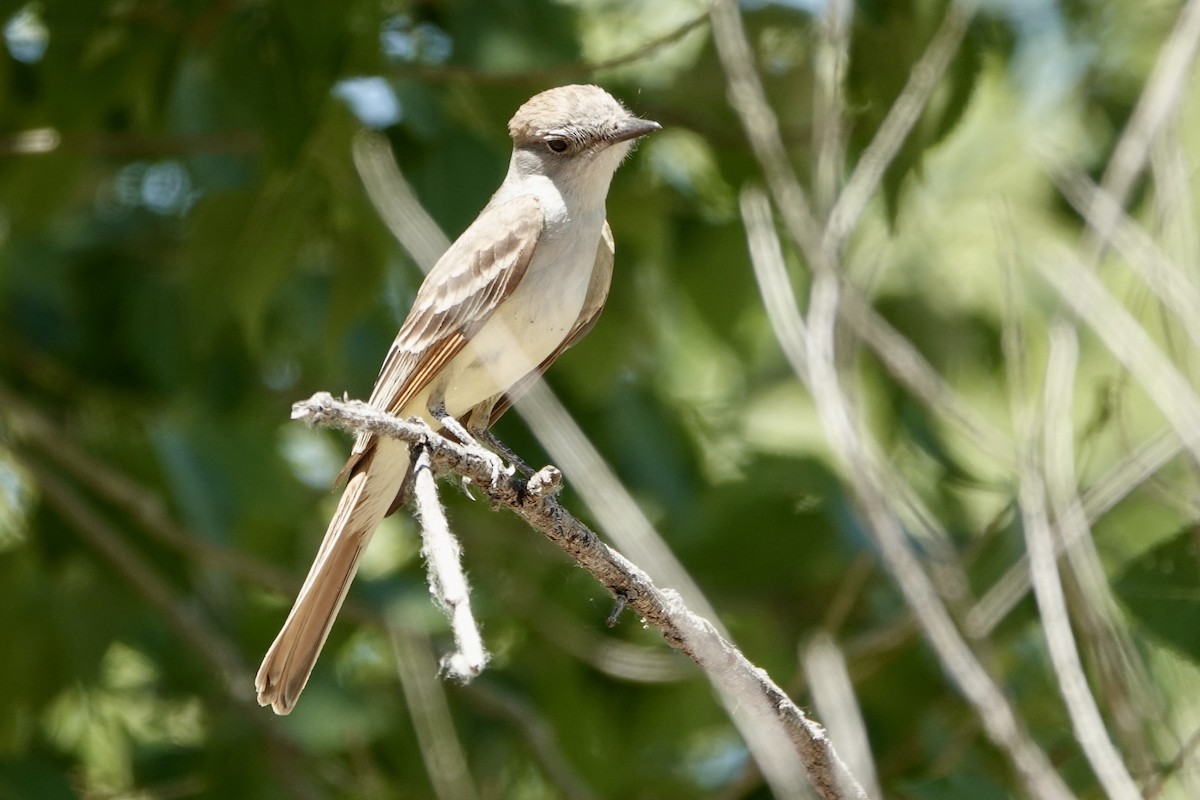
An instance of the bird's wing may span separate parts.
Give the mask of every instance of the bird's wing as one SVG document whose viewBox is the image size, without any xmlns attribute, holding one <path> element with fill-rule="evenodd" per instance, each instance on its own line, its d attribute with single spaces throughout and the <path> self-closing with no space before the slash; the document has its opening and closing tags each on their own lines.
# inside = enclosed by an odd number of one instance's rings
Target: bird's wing
<svg viewBox="0 0 1200 800">
<path fill-rule="evenodd" d="M 452 360 L 506 298 L 514 291 L 526 272 L 545 220 L 540 201 L 535 195 L 522 195 L 501 203 L 489 204 L 475 221 L 443 255 L 422 283 L 410 312 L 388 351 L 369 399 L 370 404 L 393 415 L 401 412 L 438 374 L 441 369 Z M 343 475 L 349 474 L 374 439 L 371 434 L 360 434 Z"/>
<path fill-rule="evenodd" d="M 519 381 L 495 403 L 491 411 L 489 426 L 497 421 L 551 365 L 561 354 L 582 339 L 594 326 L 606 302 L 610 288 L 614 262 L 615 244 L 609 224 L 605 221 L 583 307 L 575 324 L 567 337 L 537 368 Z"/>
</svg>

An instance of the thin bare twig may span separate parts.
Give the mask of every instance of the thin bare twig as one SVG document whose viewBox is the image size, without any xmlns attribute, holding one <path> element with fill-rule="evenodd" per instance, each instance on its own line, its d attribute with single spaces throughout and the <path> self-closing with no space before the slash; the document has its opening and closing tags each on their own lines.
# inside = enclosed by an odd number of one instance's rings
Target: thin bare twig
<svg viewBox="0 0 1200 800">
<path fill-rule="evenodd" d="M 1200 748 L 1200 729 L 1198 729 L 1184 742 L 1175 755 L 1146 785 L 1144 791 L 1144 800 L 1153 800 L 1161 794 L 1170 778 L 1190 765 L 1194 768 L 1197 763 L 1196 755 Z"/>
<path fill-rule="evenodd" d="M 843 177 L 846 143 L 844 112 L 846 108 L 845 82 L 849 57 L 849 35 L 854 7 L 850 0 L 832 0 L 826 2 L 824 11 L 816 20 L 817 45 L 813 58 L 814 87 L 813 108 L 813 156 L 814 194 L 818 215 L 825 219 L 836 202 Z"/>
<path fill-rule="evenodd" d="M 1132 270 L 1174 316 L 1196 349 L 1200 351 L 1200 288 L 1189 274 L 1169 259 L 1146 231 L 1125 213 L 1114 197 L 1095 184 L 1080 170 L 1052 173 L 1055 182 L 1063 195 L 1094 229 L 1106 224 L 1106 238 L 1118 251 Z"/>
<path fill-rule="evenodd" d="M 1042 431 L 1044 481 L 1046 497 L 1054 524 L 1053 550 L 1056 557 L 1063 549 L 1081 599 L 1074 608 L 1080 644 L 1093 654 L 1098 673 L 1098 699 L 1089 695 L 1084 701 L 1101 700 L 1109 708 L 1114 727 L 1123 734 L 1129 756 L 1146 765 L 1152 761 L 1143 719 L 1154 694 L 1135 645 L 1131 641 L 1094 542 L 1086 510 L 1078 493 L 1075 460 L 1075 429 L 1073 413 L 1074 379 L 1078 357 L 1078 339 L 1073 328 L 1064 320 L 1055 321 L 1050 330 L 1050 351 L 1046 369 Z M 1105 764 L 1093 768 L 1107 771 L 1100 781 L 1111 791 L 1123 785 L 1123 777 L 1130 774 L 1123 763 L 1116 767 Z M 1103 745 L 1107 734 L 1093 731 L 1089 732 L 1092 762 L 1110 756 L 1115 747 Z M 1078 715 L 1080 721 L 1093 723 L 1100 717 L 1082 709 Z"/>
<path fill-rule="evenodd" d="M 779 241 L 772 223 L 768 199 L 760 192 L 748 187 L 741 193 L 741 209 L 751 253 L 751 260 L 763 303 L 776 338 L 800 380 L 811 389 L 811 377 L 808 373 L 808 338 L 786 270 Z M 947 533 L 903 479 L 872 449 L 872 461 L 879 465 L 881 477 L 898 500 L 898 506 L 928 546 L 940 556 L 938 587 L 944 596 L 959 599 L 965 594 L 967 583 L 966 578 L 956 566 L 956 553 Z M 860 319 L 870 318 L 868 314 L 861 314 Z"/>
<path fill-rule="evenodd" d="M 717 687 L 739 702 L 743 714 L 770 715 L 774 724 L 781 725 L 805 766 L 811 784 L 823 798 L 865 797 L 861 789 L 848 792 L 841 787 L 857 787 L 819 725 L 811 721 L 763 671 L 753 666 L 739 650 L 722 637 L 710 622 L 689 609 L 676 592 L 657 588 L 646 573 L 598 539 L 594 533 L 564 510 L 551 492 L 534 495 L 524 481 L 502 474 L 493 481 L 492 460 L 486 453 L 447 440 L 418 422 L 403 422 L 360 402 L 342 403 L 321 392 L 309 400 L 295 405 L 293 416 L 313 423 L 390 436 L 412 443 L 426 441 L 431 462 L 437 467 L 471 479 L 492 502 L 510 509 L 565 552 L 650 625 L 654 626 L 668 643 L 697 662 Z"/>
<path fill-rule="evenodd" d="M 983 453 L 1009 467 L 1015 463 L 1008 438 L 977 413 L 938 374 L 912 343 L 892 327 L 853 286 L 843 283 L 839 315 L 880 360 L 886 370 L 919 400 L 953 424 Z M 747 186 L 741 193 L 740 204 L 752 265 L 762 300 L 777 339 L 794 372 L 806 383 L 807 362 L 804 320 L 798 312 L 799 304 L 789 279 L 781 244 L 773 224 L 770 204 L 759 190 Z"/>
</svg>

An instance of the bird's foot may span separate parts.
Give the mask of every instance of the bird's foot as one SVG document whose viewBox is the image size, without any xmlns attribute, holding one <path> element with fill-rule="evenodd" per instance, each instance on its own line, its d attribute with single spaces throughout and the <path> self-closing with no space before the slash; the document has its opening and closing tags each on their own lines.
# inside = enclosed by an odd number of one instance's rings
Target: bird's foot
<svg viewBox="0 0 1200 800">
<path fill-rule="evenodd" d="M 492 488 L 496 488 L 500 482 L 501 476 L 510 477 L 515 473 L 515 466 L 505 464 L 502 458 L 492 449 L 483 444 L 454 417 L 445 412 L 444 406 L 430 409 L 444 430 L 447 431 L 463 445 L 474 448 L 481 457 L 488 461 Z M 487 439 L 495 440 L 488 431 L 484 431 Z"/>
</svg>

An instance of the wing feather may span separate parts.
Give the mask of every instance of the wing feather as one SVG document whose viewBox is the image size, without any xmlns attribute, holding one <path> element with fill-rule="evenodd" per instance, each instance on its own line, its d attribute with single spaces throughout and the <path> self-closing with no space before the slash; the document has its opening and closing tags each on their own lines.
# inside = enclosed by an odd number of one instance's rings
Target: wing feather
<svg viewBox="0 0 1200 800">
<path fill-rule="evenodd" d="M 500 203 L 490 204 L 439 260 L 419 288 L 413 307 L 398 333 L 384 361 L 368 402 L 392 414 L 400 413 L 464 347 L 467 342 L 518 285 L 526 271 L 545 220 L 540 203 L 536 196 L 525 195 Z M 357 456 L 369 447 L 372 437 L 364 433 L 357 440 L 354 451 Z"/>
</svg>

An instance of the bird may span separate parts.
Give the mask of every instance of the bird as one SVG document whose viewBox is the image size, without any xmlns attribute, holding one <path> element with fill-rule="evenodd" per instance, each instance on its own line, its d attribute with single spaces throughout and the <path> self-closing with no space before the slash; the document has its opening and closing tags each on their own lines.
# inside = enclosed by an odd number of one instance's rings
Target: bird
<svg viewBox="0 0 1200 800">
<path fill-rule="evenodd" d="M 398 418 L 421 417 L 438 430 L 448 429 L 458 437 L 485 434 L 527 386 L 593 327 L 607 299 L 614 263 L 614 239 L 606 218 L 606 199 L 613 175 L 639 138 L 662 128 L 658 123 L 636 116 L 605 90 L 595 85 L 567 85 L 543 91 L 522 104 L 507 125 L 514 146 L 506 176 L 479 215 L 437 262 L 418 290 L 414 303 L 387 353 L 367 403 Z M 360 432 L 342 474 L 344 489 L 310 570 L 283 627 L 266 654 L 255 680 L 258 702 L 282 716 L 291 712 L 307 683 L 370 540 L 381 520 L 405 503 L 410 467 L 409 445 L 399 440 Z"/>
</svg>

